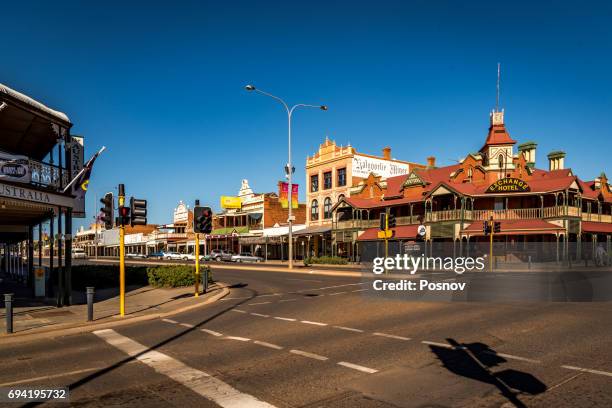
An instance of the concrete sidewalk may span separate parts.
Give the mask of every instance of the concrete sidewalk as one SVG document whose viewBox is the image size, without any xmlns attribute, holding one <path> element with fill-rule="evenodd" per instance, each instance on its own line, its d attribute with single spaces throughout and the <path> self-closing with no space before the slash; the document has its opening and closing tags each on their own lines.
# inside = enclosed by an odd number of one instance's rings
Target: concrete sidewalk
<svg viewBox="0 0 612 408">
<path fill-rule="evenodd" d="M 13 334 L 6 334 L 5 308 L 1 309 L 0 318 L 0 344 L 15 339 L 27 337 L 50 337 L 87 331 L 155 318 L 168 316 L 208 304 L 217 300 L 229 293 L 229 289 L 222 283 L 215 283 L 209 287 L 209 292 L 194 298 L 194 287 L 170 288 L 154 288 L 150 286 L 126 288 L 126 312 L 124 317 L 119 316 L 119 305 L 118 288 L 100 290 L 96 297 L 106 299 L 94 303 L 94 321 L 87 322 L 87 304 L 80 304 L 59 308 L 48 305 L 42 305 L 18 307 L 13 307 Z M 73 300 L 77 303 L 84 300 L 85 293 L 73 292 Z"/>
</svg>

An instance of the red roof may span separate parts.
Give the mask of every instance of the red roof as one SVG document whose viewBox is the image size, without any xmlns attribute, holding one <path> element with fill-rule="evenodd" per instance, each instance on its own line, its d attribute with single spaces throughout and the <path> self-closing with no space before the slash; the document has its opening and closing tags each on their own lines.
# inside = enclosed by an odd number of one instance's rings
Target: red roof
<svg viewBox="0 0 612 408">
<path fill-rule="evenodd" d="M 392 239 L 415 239 L 417 236 L 417 231 L 418 225 L 406 225 L 404 226 L 400 226 L 393 228 L 394 234 Z M 379 228 L 369 228 L 362 233 L 358 238 L 359 241 L 363 241 L 378 240 L 378 236 Z"/>
<path fill-rule="evenodd" d="M 551 223 L 538 219 L 533 219 L 531 220 L 500 220 L 501 226 L 501 234 L 507 235 L 542 234 L 548 233 L 553 234 L 559 231 L 563 231 L 563 228 Z M 462 232 L 467 233 L 471 235 L 484 235 L 483 226 L 483 221 L 475 222 L 467 226 Z"/>
<path fill-rule="evenodd" d="M 515 140 L 511 139 L 503 124 L 499 125 L 493 125 L 489 128 L 489 132 L 484 146 L 491 145 L 514 144 L 517 142 Z"/>
<path fill-rule="evenodd" d="M 603 233 L 612 234 L 612 223 L 604 223 L 588 221 L 583 221 L 581 225 L 582 225 L 582 231 L 585 232 Z"/>
</svg>

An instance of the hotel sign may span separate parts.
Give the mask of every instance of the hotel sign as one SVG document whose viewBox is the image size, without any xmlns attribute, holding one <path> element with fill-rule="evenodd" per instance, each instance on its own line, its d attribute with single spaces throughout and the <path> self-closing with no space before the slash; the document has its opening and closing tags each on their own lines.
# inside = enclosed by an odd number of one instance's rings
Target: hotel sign
<svg viewBox="0 0 612 408">
<path fill-rule="evenodd" d="M 30 183 L 31 177 L 28 158 L 25 156 L 21 156 L 0 152 L 0 179 L 17 182 L 26 183 Z"/>
<path fill-rule="evenodd" d="M 520 179 L 516 178 L 502 178 L 489 186 L 485 193 L 515 193 L 530 192 L 530 186 L 524 181 Z"/>
<path fill-rule="evenodd" d="M 409 173 L 409 165 L 404 163 L 393 162 L 389 160 L 378 159 L 360 155 L 354 155 L 352 159 L 352 176 L 354 177 L 367 178 L 371 172 L 375 174 L 375 175 L 380 176 L 384 179 L 395 176 L 404 175 Z"/>
</svg>

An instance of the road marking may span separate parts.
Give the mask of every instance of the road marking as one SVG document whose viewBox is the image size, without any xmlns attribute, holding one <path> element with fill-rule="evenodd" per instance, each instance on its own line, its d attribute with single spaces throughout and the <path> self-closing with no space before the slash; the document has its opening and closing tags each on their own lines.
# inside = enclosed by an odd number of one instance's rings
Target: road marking
<svg viewBox="0 0 612 408">
<path fill-rule="evenodd" d="M 367 367 L 342 361 L 337 363 L 339 365 L 357 370 L 362 372 L 369 373 L 374 373 L 378 372 L 378 370 L 369 368 Z"/>
<path fill-rule="evenodd" d="M 266 318 L 270 317 L 269 315 L 257 313 L 249 313 L 252 315 Z"/>
<path fill-rule="evenodd" d="M 14 381 L 0 384 L 0 387 L 2 387 L 20 384 L 26 383 L 30 383 L 39 381 L 44 380 L 48 380 L 56 378 L 62 378 L 60 377 L 75 375 L 98 370 L 102 370 L 106 367 L 93 367 L 95 368 L 82 369 L 69 372 L 31 378 L 19 380 Z"/>
<path fill-rule="evenodd" d="M 203 328 L 201 331 L 218 337 L 222 336 L 222 334 L 218 332 L 211 330 Z"/>
<path fill-rule="evenodd" d="M 252 297 L 230 297 L 221 299 L 219 299 L 224 301 L 229 300 L 236 300 L 249 299 Z"/>
<path fill-rule="evenodd" d="M 446 348 L 453 349 L 454 347 L 452 345 L 444 343 L 433 342 L 429 341 L 421 341 L 421 343 L 429 345 L 432 345 Z"/>
<path fill-rule="evenodd" d="M 244 313 L 248 313 L 246 311 L 235 309 L 231 309 L 232 312 Z"/>
<path fill-rule="evenodd" d="M 255 296 L 257 297 L 261 297 L 278 296 L 282 296 L 282 294 L 280 293 L 274 293 L 272 294 L 265 294 Z"/>
<path fill-rule="evenodd" d="M 174 320 L 170 319 L 164 319 L 166 318 L 162 319 L 162 321 L 173 324 L 178 324 L 178 322 Z"/>
<path fill-rule="evenodd" d="M 303 320 L 300 322 L 302 323 L 313 325 L 322 326 L 327 326 L 327 323 L 316 322 Z"/>
<path fill-rule="evenodd" d="M 291 353 L 318 360 L 323 361 L 328 360 L 328 358 L 327 357 L 299 350 L 291 349 L 293 350 L 290 350 Z"/>
<path fill-rule="evenodd" d="M 281 299 L 283 300 L 279 300 L 279 302 L 287 302 L 296 301 L 299 299 Z"/>
<path fill-rule="evenodd" d="M 359 329 L 347 327 L 341 326 L 332 326 L 335 328 L 348 331 L 363 333 L 365 331 Z"/>
<path fill-rule="evenodd" d="M 278 317 L 274 317 L 274 319 L 276 319 L 286 321 L 290 321 L 294 322 L 297 320 L 293 318 Z"/>
<path fill-rule="evenodd" d="M 353 290 L 350 292 L 358 292 L 367 291 L 370 289 L 366 288 L 364 289 Z"/>
<path fill-rule="evenodd" d="M 531 359 L 523 357 L 512 355 L 510 354 L 500 353 L 493 351 L 485 351 L 483 352 L 487 354 L 499 356 L 504 358 L 511 359 L 528 362 L 533 363 L 541 363 L 541 361 L 539 360 Z"/>
<path fill-rule="evenodd" d="M 589 369 L 579 367 L 563 365 L 561 367 L 563 368 L 584 372 L 601 375 L 608 376 L 612 377 L 612 372 L 608 372 L 604 371 Z"/>
<path fill-rule="evenodd" d="M 328 294 L 330 296 L 342 294 L 348 293 L 345 291 L 341 292 L 337 292 Z"/>
<path fill-rule="evenodd" d="M 305 279 L 289 278 L 285 278 L 288 280 L 293 281 L 299 281 L 314 282 L 321 283 L 324 281 L 319 280 Z"/>
<path fill-rule="evenodd" d="M 372 334 L 375 336 L 378 336 L 396 339 L 400 340 L 404 340 L 407 341 L 412 339 L 406 337 L 395 335 L 377 332 L 376 332 Z"/>
<path fill-rule="evenodd" d="M 226 336 L 222 339 L 226 339 L 239 341 L 246 342 L 250 341 L 250 339 L 248 338 L 233 336 Z"/>
<path fill-rule="evenodd" d="M 283 349 L 283 347 L 274 344 L 256 340 L 254 340 L 253 343 L 256 344 L 266 347 L 274 349 L 279 350 Z"/>
<path fill-rule="evenodd" d="M 339 285 L 324 287 L 320 288 L 310 289 L 308 290 L 322 290 L 336 288 L 349 286 L 353 286 L 367 284 L 365 283 L 353 283 L 351 284 L 347 284 Z M 305 291 L 309 291 L 307 290 L 302 290 L 302 292 Z"/>
<path fill-rule="evenodd" d="M 194 328 L 195 326 L 191 324 L 185 323 L 180 323 L 180 325 L 186 327 L 190 328 Z"/>
<path fill-rule="evenodd" d="M 252 303 L 248 304 L 248 306 L 259 305 L 268 304 L 272 303 L 269 301 L 265 301 L 267 302 Z"/>
<path fill-rule="evenodd" d="M 154 369 L 158 373 L 162 374 L 192 390 L 202 396 L 225 408 L 257 407 L 258 408 L 272 408 L 275 407 L 248 394 L 242 393 L 228 384 L 202 371 L 193 368 L 167 355 L 147 347 L 127 337 L 121 335 L 111 329 L 105 329 L 92 332 L 121 351 Z"/>
</svg>

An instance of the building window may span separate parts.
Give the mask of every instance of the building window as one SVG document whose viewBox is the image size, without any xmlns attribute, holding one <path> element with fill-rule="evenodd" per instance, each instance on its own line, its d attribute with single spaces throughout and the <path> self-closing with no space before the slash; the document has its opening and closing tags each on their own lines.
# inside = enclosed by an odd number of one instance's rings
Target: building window
<svg viewBox="0 0 612 408">
<path fill-rule="evenodd" d="M 338 202 L 340 202 L 345 197 L 344 194 L 340 194 L 338 197 Z"/>
<path fill-rule="evenodd" d="M 342 168 L 337 170 L 337 186 L 345 186 L 346 184 L 346 168 Z"/>
<path fill-rule="evenodd" d="M 319 211 L 318 202 L 317 200 L 313 200 L 311 204 L 311 221 L 317 221 L 319 218 Z"/>
<path fill-rule="evenodd" d="M 332 203 L 330 198 L 328 196 L 324 201 L 324 219 L 330 219 L 331 217 L 331 211 Z"/>
<path fill-rule="evenodd" d="M 499 162 L 499 167 L 500 169 L 504 168 L 504 158 L 502 154 L 500 154 L 498 158 Z"/>
<path fill-rule="evenodd" d="M 319 189 L 319 179 L 318 174 L 314 174 L 316 175 L 311 175 L 310 182 L 311 192 L 317 192 Z"/>
<path fill-rule="evenodd" d="M 330 171 L 324 173 L 324 189 L 331 189 L 332 187 L 332 172 Z"/>
</svg>

